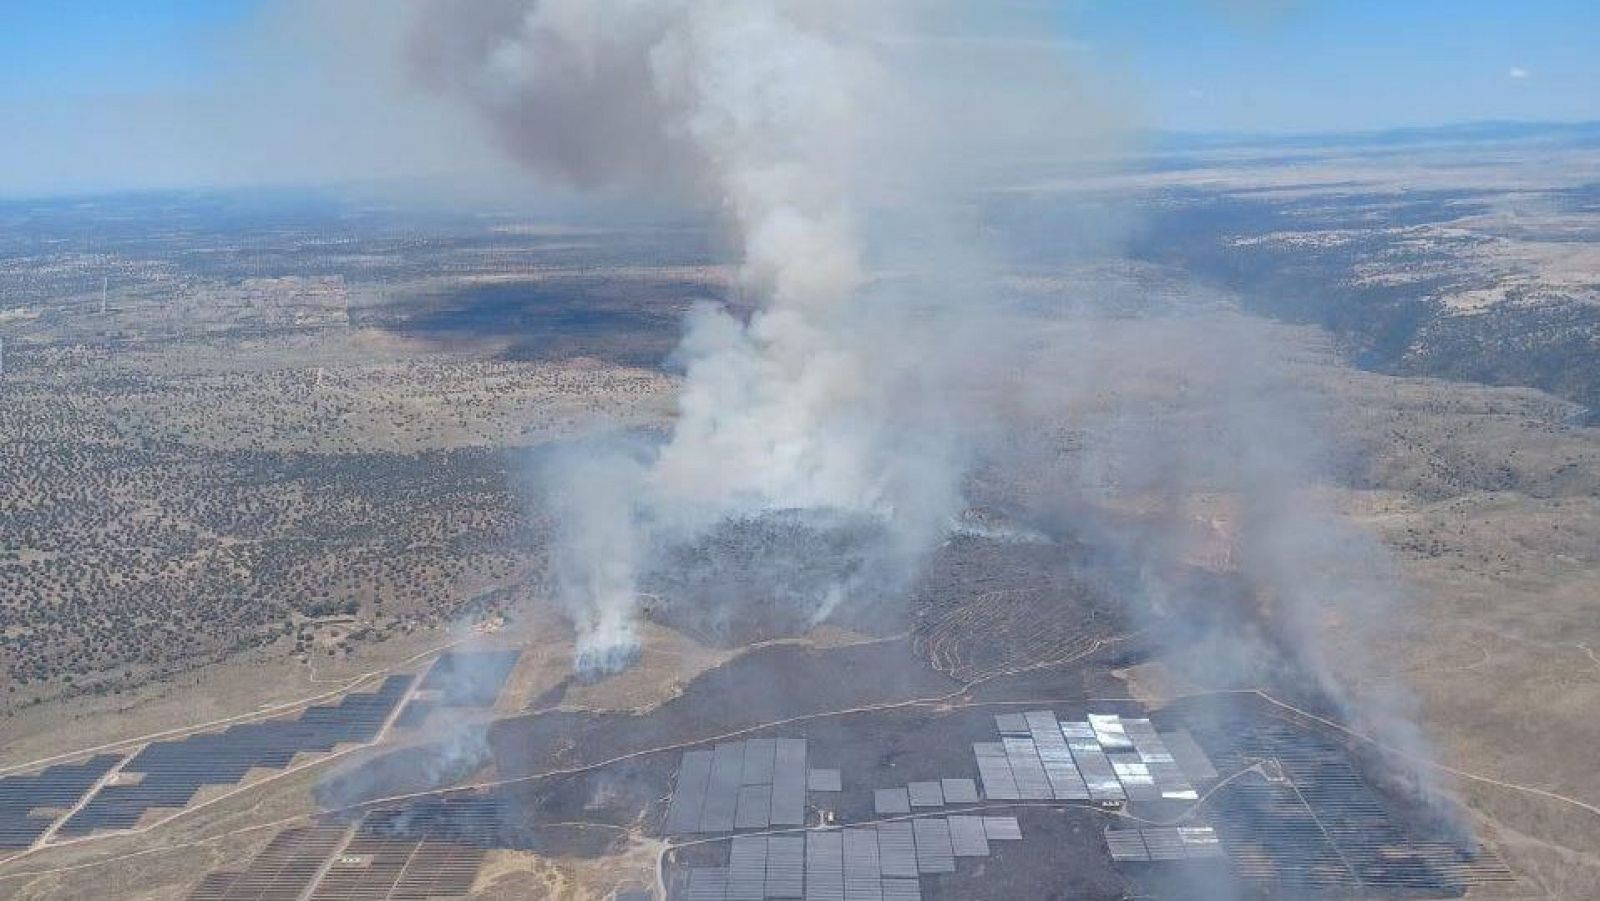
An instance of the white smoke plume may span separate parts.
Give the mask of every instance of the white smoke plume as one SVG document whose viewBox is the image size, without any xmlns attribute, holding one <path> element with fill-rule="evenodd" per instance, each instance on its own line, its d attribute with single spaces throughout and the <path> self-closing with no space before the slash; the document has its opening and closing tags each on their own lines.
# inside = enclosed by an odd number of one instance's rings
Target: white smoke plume
<svg viewBox="0 0 1600 901">
<path fill-rule="evenodd" d="M 415 60 L 432 81 L 464 94 L 483 110 L 510 152 L 538 170 L 589 188 L 679 192 L 713 209 L 725 225 L 740 261 L 739 290 L 757 309 L 747 322 L 709 305 L 692 312 L 678 354 L 686 372 L 675 429 L 664 445 L 641 454 L 595 453 L 566 457 L 551 470 L 562 534 L 555 553 L 558 582 L 580 631 L 580 667 L 609 667 L 629 658 L 642 547 L 766 511 L 809 510 L 881 520 L 893 536 L 891 552 L 914 556 L 958 510 L 959 454 L 938 409 L 917 400 L 941 382 L 934 337 L 911 342 L 908 332 L 948 326 L 935 291 L 912 298 L 867 272 L 862 200 L 886 189 L 884 152 L 902 139 L 882 127 L 901 93 L 883 58 L 893 5 L 820 0 L 527 0 L 440 8 L 421 30 Z M 915 347 L 915 355 L 890 349 L 896 342 Z M 818 603 L 837 602 L 838 585 Z"/>
</svg>

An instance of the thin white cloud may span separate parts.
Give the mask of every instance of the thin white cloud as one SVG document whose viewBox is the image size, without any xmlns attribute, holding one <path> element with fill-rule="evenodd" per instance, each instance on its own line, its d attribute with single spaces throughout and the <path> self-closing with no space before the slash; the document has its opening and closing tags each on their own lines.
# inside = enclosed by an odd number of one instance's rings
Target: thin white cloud
<svg viewBox="0 0 1600 901">
<path fill-rule="evenodd" d="M 1513 66 L 1508 70 L 1507 75 L 1510 79 L 1517 80 L 1525 80 L 1530 77 L 1530 73 L 1527 69 L 1517 66 Z"/>
</svg>

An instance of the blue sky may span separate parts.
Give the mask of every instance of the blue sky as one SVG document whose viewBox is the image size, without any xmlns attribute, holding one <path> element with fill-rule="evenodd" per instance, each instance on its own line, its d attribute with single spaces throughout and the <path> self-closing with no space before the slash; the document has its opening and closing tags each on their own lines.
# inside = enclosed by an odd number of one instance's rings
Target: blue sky
<svg viewBox="0 0 1600 901">
<path fill-rule="evenodd" d="M 229 63 L 221 47 L 225 36 L 248 25 L 261 0 L 0 0 L 0 92 L 9 98 L 27 97 L 68 101 L 86 96 L 180 90 L 222 77 Z"/>
<path fill-rule="evenodd" d="M 1225 2 L 1126 2 L 1072 3 L 1063 15 L 1064 29 L 1084 45 L 1079 52 L 1095 70 L 1116 69 L 1128 73 L 1154 127 L 1184 130 L 1306 131 L 1365 129 L 1489 119 L 1600 120 L 1600 0 L 1325 0 L 1321 2 Z"/>
<path fill-rule="evenodd" d="M 432 171 L 447 160 L 485 166 L 488 152 L 461 144 L 473 129 L 430 101 L 392 90 L 390 45 L 367 37 L 391 25 L 389 0 L 0 0 L 0 194 L 242 181 L 294 181 Z M 1600 0 L 965 0 L 973 5 L 967 23 L 976 30 L 1004 19 L 1005 5 L 1045 12 L 1056 33 L 1021 37 L 1056 41 L 1096 85 L 1110 85 L 1141 127 L 1170 130 L 1302 132 L 1435 124 L 1485 119 L 1593 120 L 1600 112 Z M 345 30 L 337 46 L 314 46 L 331 17 Z"/>
</svg>

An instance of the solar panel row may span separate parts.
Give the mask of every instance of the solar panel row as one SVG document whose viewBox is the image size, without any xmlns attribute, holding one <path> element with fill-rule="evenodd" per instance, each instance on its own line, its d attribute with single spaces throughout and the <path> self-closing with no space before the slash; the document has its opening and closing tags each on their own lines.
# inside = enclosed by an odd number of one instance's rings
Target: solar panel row
<svg viewBox="0 0 1600 901">
<path fill-rule="evenodd" d="M 234 874 L 217 874 L 221 878 L 204 880 L 188 898 L 192 901 L 298 901 L 312 885 L 328 859 L 344 842 L 347 831 L 346 826 L 314 826 L 284 830 L 274 837 L 244 871 Z"/>
<path fill-rule="evenodd" d="M 1180 769 L 1187 777 L 1191 783 L 1208 781 L 1218 778 L 1218 774 L 1208 757 L 1187 731 L 1178 730 L 1170 733 L 1163 733 L 1161 737 Z"/>
<path fill-rule="evenodd" d="M 1022 836 L 1019 823 L 1015 816 L 984 816 L 983 820 L 986 836 L 989 841 L 1021 840 Z"/>
<path fill-rule="evenodd" d="M 733 836 L 728 868 L 691 868 L 683 885 L 683 897 L 705 899 L 805 899 L 809 901 L 876 901 L 898 897 L 920 897 L 919 874 L 956 872 L 955 857 L 988 856 L 990 841 L 1021 840 L 1021 831 L 1015 817 L 921 817 L 864 826 L 809 831 L 803 836 Z"/>
<path fill-rule="evenodd" d="M 775 739 L 753 739 L 745 741 L 741 774 L 741 784 L 746 786 L 765 784 L 769 785 L 773 782 L 776 748 Z"/>
<path fill-rule="evenodd" d="M 1075 763 L 1086 784 L 1091 800 L 1119 801 L 1126 799 L 1126 795 L 1094 728 L 1087 723 L 1077 722 L 1062 722 L 1061 729 Z"/>
<path fill-rule="evenodd" d="M 876 831 L 871 827 L 846 828 L 843 835 L 843 872 L 844 894 L 846 901 L 881 901 L 881 873 L 878 841 Z"/>
<path fill-rule="evenodd" d="M 1029 729 L 1024 714 L 1016 713 L 1002 713 L 994 716 L 997 731 L 1003 736 L 1023 737 L 1029 735 Z"/>
<path fill-rule="evenodd" d="M 942 791 L 947 804 L 977 803 L 979 799 L 976 783 L 970 778 L 943 778 L 941 782 Z"/>
<path fill-rule="evenodd" d="M 764 895 L 768 848 L 768 838 L 763 836 L 738 836 L 733 839 L 728 870 L 726 901 L 762 901 Z"/>
<path fill-rule="evenodd" d="M 772 782 L 771 820 L 773 825 L 802 825 L 804 821 L 806 796 L 806 767 L 807 745 L 805 739 L 779 738 L 777 744 Z"/>
<path fill-rule="evenodd" d="M 110 754 L 96 756 L 82 763 L 51 766 L 35 774 L 0 778 L 0 849 L 22 849 L 28 847 L 48 830 L 57 817 L 73 806 L 121 759 L 121 755 Z"/>
<path fill-rule="evenodd" d="M 1002 741 L 1008 763 L 1015 779 L 1019 798 L 1026 800 L 1048 800 L 1054 796 L 1033 741 L 1029 738 L 1004 737 Z"/>
<path fill-rule="evenodd" d="M 944 805 L 944 797 L 941 783 L 937 780 L 912 782 L 907 785 L 911 807 L 938 807 Z"/>
<path fill-rule="evenodd" d="M 765 897 L 773 899 L 799 899 L 803 897 L 805 853 L 805 842 L 801 836 L 773 836 L 768 839 Z"/>
<path fill-rule="evenodd" d="M 883 901 L 921 901 L 919 879 L 884 878 L 881 884 Z"/>
<path fill-rule="evenodd" d="M 805 837 L 805 901 L 844 901 L 842 832 L 827 832 L 808 832 Z"/>
<path fill-rule="evenodd" d="M 770 784 L 739 786 L 735 820 L 735 829 L 757 829 L 767 827 L 770 823 L 770 807 L 772 792 Z"/>
<path fill-rule="evenodd" d="M 883 788 L 874 790 L 874 809 L 876 814 L 883 815 L 905 814 L 910 812 L 910 803 L 907 789 L 903 787 L 897 788 Z"/>
<path fill-rule="evenodd" d="M 730 832 L 734 830 L 738 792 L 742 774 L 743 742 L 719 743 L 714 749 L 709 783 L 700 819 L 699 832 Z"/>
<path fill-rule="evenodd" d="M 688 871 L 687 901 L 726 901 L 729 873 L 726 868 L 699 868 Z"/>
<path fill-rule="evenodd" d="M 990 852 L 982 818 L 975 816 L 952 816 L 948 818 L 953 852 L 955 856 L 988 856 Z"/>
<path fill-rule="evenodd" d="M 808 774 L 807 785 L 809 791 L 816 792 L 842 792 L 842 782 L 840 770 L 836 769 L 811 769 Z"/>
<path fill-rule="evenodd" d="M 877 824 L 876 828 L 878 840 L 880 875 L 895 877 L 916 877 L 918 873 L 916 846 L 912 823 L 908 820 Z"/>
<path fill-rule="evenodd" d="M 679 767 L 676 784 L 670 801 L 665 830 L 669 834 L 684 834 L 698 832 L 713 762 L 713 752 L 704 750 L 692 750 L 684 753 Z"/>
<path fill-rule="evenodd" d="M 1163 798 L 1177 800 L 1196 800 L 1198 795 L 1169 750 L 1165 742 L 1148 719 L 1124 719 L 1125 731 L 1132 742 L 1142 763 L 1146 766 L 1156 792 Z"/>
<path fill-rule="evenodd" d="M 973 745 L 974 752 L 985 797 L 995 800 L 1016 800 L 1020 798 L 1019 790 L 1007 759 L 1005 748 L 1000 743 L 980 742 Z"/>
<path fill-rule="evenodd" d="M 664 828 L 668 834 L 709 833 L 765 828 L 771 825 L 803 825 L 808 775 L 805 740 L 781 738 L 719 743 L 712 751 L 694 750 L 683 753 Z M 837 770 L 832 773 L 837 784 Z"/>
<path fill-rule="evenodd" d="M 447 651 L 439 656 L 420 684 L 420 690 L 439 693 L 438 703 L 444 706 L 489 707 L 494 704 L 520 656 L 519 650 L 482 650 L 478 651 Z"/>
<path fill-rule="evenodd" d="M 1211 827 L 1153 827 L 1141 829 L 1107 829 L 1105 835 L 1107 846 L 1114 860 L 1128 862 L 1155 862 L 1197 859 L 1219 859 L 1225 857 L 1218 839 Z"/>
<path fill-rule="evenodd" d="M 1238 719 L 1211 721 L 1194 731 L 1223 769 L 1232 771 L 1264 758 L 1276 762 L 1284 779 L 1270 780 L 1254 773 L 1233 781 L 1215 794 L 1210 818 L 1225 846 L 1233 871 L 1243 879 L 1271 883 L 1279 887 L 1346 888 L 1355 887 L 1456 896 L 1476 885 L 1515 882 L 1515 878 L 1493 854 L 1484 849 L 1464 849 L 1417 835 L 1390 814 L 1353 765 L 1346 751 L 1322 735 L 1243 713 Z"/>
<path fill-rule="evenodd" d="M 124 765 L 122 773 L 144 774 L 138 782 L 106 785 L 60 827 L 63 834 L 82 835 L 101 829 L 130 829 L 152 808 L 183 808 L 203 786 L 236 784 L 253 768 L 285 769 L 299 753 L 328 751 L 340 744 L 366 742 L 375 738 L 412 682 L 411 676 L 391 676 L 375 692 L 347 694 L 339 704 L 310 706 L 296 718 L 271 720 L 233 726 L 221 732 L 194 735 L 184 739 L 147 745 Z"/>
<path fill-rule="evenodd" d="M 1025 714 L 1032 738 L 1040 758 L 1053 795 L 1056 799 L 1075 800 L 1087 800 L 1089 796 L 1088 788 L 1072 757 L 1069 747 L 1054 714 L 1048 711 L 1033 711 Z"/>
<path fill-rule="evenodd" d="M 916 843 L 918 873 L 939 873 L 956 872 L 949 825 L 942 817 L 913 820 Z"/>
</svg>

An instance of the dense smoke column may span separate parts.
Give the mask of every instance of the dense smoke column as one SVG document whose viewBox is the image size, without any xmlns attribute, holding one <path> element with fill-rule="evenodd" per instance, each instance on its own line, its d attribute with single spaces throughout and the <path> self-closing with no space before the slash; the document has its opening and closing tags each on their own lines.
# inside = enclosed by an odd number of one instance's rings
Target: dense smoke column
<svg viewBox="0 0 1600 901">
<path fill-rule="evenodd" d="M 649 548 L 737 517 L 800 509 L 880 516 L 888 529 L 910 536 L 932 535 L 931 521 L 948 517 L 955 494 L 946 451 L 893 433 L 894 372 L 869 368 L 859 301 L 866 291 L 857 196 L 867 97 L 887 81 L 863 37 L 862 4 L 773 0 L 546 0 L 495 4 L 460 15 L 457 5 L 442 8 L 420 29 L 415 61 L 430 80 L 464 94 L 485 112 L 509 152 L 540 170 L 581 185 L 685 192 L 717 211 L 741 253 L 739 287 L 758 307 L 747 323 L 709 306 L 691 314 L 678 355 L 686 367 L 678 419 L 669 441 L 645 455 L 594 453 L 565 458 L 548 473 L 561 521 L 555 559 L 560 592 L 580 630 L 579 668 L 610 668 L 630 658 L 638 565 Z M 906 461 L 910 445 L 925 462 Z"/>
</svg>

